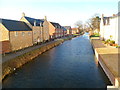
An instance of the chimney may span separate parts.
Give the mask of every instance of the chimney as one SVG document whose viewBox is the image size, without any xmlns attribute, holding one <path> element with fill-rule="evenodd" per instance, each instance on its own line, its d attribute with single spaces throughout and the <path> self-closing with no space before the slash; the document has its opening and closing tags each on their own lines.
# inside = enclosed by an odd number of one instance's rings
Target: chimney
<svg viewBox="0 0 120 90">
<path fill-rule="evenodd" d="M 102 14 L 102 19 L 104 16 L 104 14 Z"/>
<path fill-rule="evenodd" d="M 45 15 L 44 19 L 47 20 L 47 17 Z"/>
<path fill-rule="evenodd" d="M 36 26 L 36 21 L 34 21 L 34 26 Z"/>
<path fill-rule="evenodd" d="M 25 15 L 24 11 L 22 14 L 22 17 L 26 16 Z"/>
</svg>

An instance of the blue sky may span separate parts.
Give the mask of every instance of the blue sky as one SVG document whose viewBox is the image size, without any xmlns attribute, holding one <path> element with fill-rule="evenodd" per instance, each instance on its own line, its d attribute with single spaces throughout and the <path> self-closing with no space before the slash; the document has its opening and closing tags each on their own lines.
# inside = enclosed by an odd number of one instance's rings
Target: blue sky
<svg viewBox="0 0 120 90">
<path fill-rule="evenodd" d="M 100 14 L 105 14 L 106 16 L 110 16 L 115 13 L 115 15 L 118 11 L 118 1 L 120 0 L 1 0 L 0 3 L 0 9 L 1 15 L 0 13 L 0 18 L 11 19 L 19 20 L 21 17 L 23 12 L 28 16 L 41 19 L 45 17 L 43 16 L 47 16 L 47 19 L 50 21 L 57 22 L 61 24 L 62 25 L 69 25 L 74 26 L 74 23 L 79 20 L 83 21 L 84 22 L 89 18 L 95 14 L 96 13 Z"/>
</svg>

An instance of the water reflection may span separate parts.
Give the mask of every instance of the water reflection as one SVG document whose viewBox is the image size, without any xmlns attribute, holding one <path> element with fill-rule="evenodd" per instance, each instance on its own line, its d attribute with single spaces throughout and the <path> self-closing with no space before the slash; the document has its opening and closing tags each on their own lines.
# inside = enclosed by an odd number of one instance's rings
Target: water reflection
<svg viewBox="0 0 120 90">
<path fill-rule="evenodd" d="M 7 78 L 3 82 L 3 87 L 6 88 L 16 87 L 19 88 L 61 88 L 86 88 L 104 88 L 110 83 L 104 73 L 100 73 L 103 71 L 100 71 L 99 66 L 99 64 L 97 68 L 96 63 L 94 57 L 94 53 L 92 49 L 91 44 L 89 40 L 86 35 L 79 37 L 78 37 L 71 40 L 65 42 L 59 46 L 52 49 L 51 50 L 44 53 L 38 57 L 34 60 L 27 64 L 17 71 L 15 72 L 18 74 L 13 74 Z"/>
</svg>

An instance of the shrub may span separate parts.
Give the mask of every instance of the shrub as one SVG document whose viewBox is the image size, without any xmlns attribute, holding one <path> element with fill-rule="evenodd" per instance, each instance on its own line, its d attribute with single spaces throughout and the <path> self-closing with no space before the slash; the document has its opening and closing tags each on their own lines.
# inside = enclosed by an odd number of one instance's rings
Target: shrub
<svg viewBox="0 0 120 90">
<path fill-rule="evenodd" d="M 118 46 L 117 44 L 116 48 L 120 48 L 119 44 Z"/>
<path fill-rule="evenodd" d="M 116 41 L 112 40 L 111 39 L 110 44 L 115 44 L 115 42 Z"/>
</svg>

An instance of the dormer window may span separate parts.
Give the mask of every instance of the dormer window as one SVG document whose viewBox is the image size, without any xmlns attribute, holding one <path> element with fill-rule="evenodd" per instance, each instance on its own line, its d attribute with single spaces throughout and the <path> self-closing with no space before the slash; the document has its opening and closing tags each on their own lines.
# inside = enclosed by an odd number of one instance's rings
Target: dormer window
<svg viewBox="0 0 120 90">
<path fill-rule="evenodd" d="M 36 21 L 34 21 L 34 26 L 36 26 Z"/>
<path fill-rule="evenodd" d="M 42 23 L 40 21 L 40 27 L 42 27 Z"/>
</svg>

